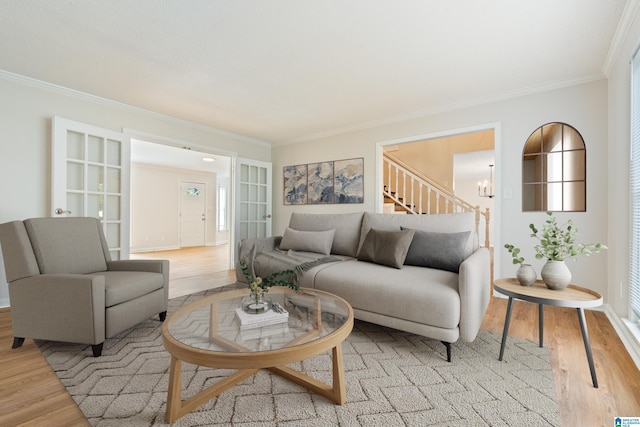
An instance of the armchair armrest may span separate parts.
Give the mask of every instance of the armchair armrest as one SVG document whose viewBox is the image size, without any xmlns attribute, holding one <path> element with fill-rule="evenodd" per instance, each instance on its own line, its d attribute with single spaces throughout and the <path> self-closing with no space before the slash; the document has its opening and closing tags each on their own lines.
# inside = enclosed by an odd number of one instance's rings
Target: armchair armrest
<svg viewBox="0 0 640 427">
<path fill-rule="evenodd" d="M 138 260 L 116 260 L 107 262 L 107 270 L 112 271 L 139 271 L 160 273 L 164 274 L 169 272 L 169 260 L 150 260 L 140 259 Z"/>
<path fill-rule="evenodd" d="M 487 307 L 489 303 L 491 290 L 490 275 L 490 254 L 488 249 L 483 247 L 478 249 L 471 255 L 460 265 L 459 278 L 459 291 L 461 304 L 460 319 L 460 335 L 463 340 L 467 342 L 472 342 L 476 337 L 486 312 Z"/>
<path fill-rule="evenodd" d="M 9 288 L 13 326 L 13 336 L 19 337 L 91 344 L 99 344 L 105 341 L 105 276 L 66 274 L 43 274 L 17 280 L 9 284 Z"/>
<path fill-rule="evenodd" d="M 240 261 L 253 259 L 255 255 L 262 252 L 274 250 L 281 243 L 282 236 L 270 236 L 272 237 L 260 238 L 253 238 L 241 240 L 238 245 L 238 256 L 236 262 L 236 279 L 241 282 L 247 282 L 239 266 Z M 254 274 L 250 269 L 249 273 Z"/>
<path fill-rule="evenodd" d="M 165 291 L 165 296 L 168 301 L 168 295 L 170 275 L 169 273 L 170 265 L 169 260 L 154 259 L 150 260 L 141 259 L 137 260 L 115 260 L 107 262 L 107 271 L 139 271 L 144 272 L 159 273 L 163 275 L 163 287 Z"/>
</svg>

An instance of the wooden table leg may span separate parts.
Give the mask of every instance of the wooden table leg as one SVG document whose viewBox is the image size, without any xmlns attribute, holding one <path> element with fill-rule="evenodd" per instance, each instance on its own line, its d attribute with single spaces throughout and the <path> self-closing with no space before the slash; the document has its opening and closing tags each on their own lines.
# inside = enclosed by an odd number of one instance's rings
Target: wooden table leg
<svg viewBox="0 0 640 427">
<path fill-rule="evenodd" d="M 598 388 L 598 384 L 596 374 L 595 367 L 592 354 L 590 342 L 583 308 L 577 308 L 578 316 L 581 329 L 586 352 L 588 361 L 593 384 L 594 388 Z"/>
<path fill-rule="evenodd" d="M 513 304 L 513 297 L 509 297 L 506 315 L 505 319 L 505 323 L 503 331 L 502 341 L 500 350 L 499 359 L 497 360 L 502 361 L 503 359 L 504 351 L 508 334 Z"/>
<path fill-rule="evenodd" d="M 167 403 L 165 415 L 165 421 L 171 423 L 180 417 L 181 407 L 182 402 L 181 397 L 182 380 L 181 375 L 181 367 L 182 361 L 171 355 L 170 372 L 168 388 Z"/>
<path fill-rule="evenodd" d="M 332 354 L 333 364 L 333 384 L 334 402 L 340 405 L 344 404 L 346 400 L 346 387 L 344 379 L 344 373 L 343 356 L 341 346 L 339 343 L 337 346 L 333 348 Z"/>
</svg>

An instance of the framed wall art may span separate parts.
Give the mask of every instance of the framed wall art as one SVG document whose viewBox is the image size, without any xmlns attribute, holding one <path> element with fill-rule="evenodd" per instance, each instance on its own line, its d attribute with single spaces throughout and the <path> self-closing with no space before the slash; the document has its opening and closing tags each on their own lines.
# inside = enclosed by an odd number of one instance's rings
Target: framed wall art
<svg viewBox="0 0 640 427">
<path fill-rule="evenodd" d="M 307 204 L 307 165 L 285 166 L 283 171 L 284 181 L 284 205 L 300 205 Z"/>
<path fill-rule="evenodd" d="M 364 203 L 364 158 L 359 158 L 311 163 L 303 165 L 285 166 L 283 170 L 284 184 L 284 205 L 319 204 L 333 204 Z"/>
</svg>

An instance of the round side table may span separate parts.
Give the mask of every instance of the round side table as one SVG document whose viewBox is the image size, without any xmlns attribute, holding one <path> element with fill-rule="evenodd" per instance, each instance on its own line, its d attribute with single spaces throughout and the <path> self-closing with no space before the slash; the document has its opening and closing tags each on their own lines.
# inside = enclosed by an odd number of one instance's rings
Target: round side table
<svg viewBox="0 0 640 427">
<path fill-rule="evenodd" d="M 542 281 L 538 280 L 530 287 L 520 285 L 516 277 L 506 279 L 497 279 L 494 286 L 495 290 L 509 297 L 499 358 L 502 361 L 509 328 L 514 298 L 538 304 L 539 308 L 539 346 L 543 347 L 544 313 L 544 305 L 576 308 L 594 388 L 598 388 L 598 384 L 595 369 L 587 327 L 584 315 L 584 308 L 590 308 L 602 305 L 603 299 L 599 293 L 588 289 L 571 284 L 562 290 L 549 290 Z"/>
</svg>

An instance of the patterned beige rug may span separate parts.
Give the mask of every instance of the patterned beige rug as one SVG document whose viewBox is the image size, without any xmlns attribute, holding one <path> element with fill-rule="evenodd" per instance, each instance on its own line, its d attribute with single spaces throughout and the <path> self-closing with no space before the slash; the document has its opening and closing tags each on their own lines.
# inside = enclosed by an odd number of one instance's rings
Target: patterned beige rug
<svg viewBox="0 0 640 427">
<path fill-rule="evenodd" d="M 527 340 L 509 338 L 503 363 L 497 360 L 501 336 L 483 330 L 472 344 L 458 342 L 453 345 L 453 363 L 446 362 L 445 347 L 438 341 L 356 320 L 354 330 L 343 345 L 347 395 L 347 403 L 339 406 L 267 371 L 261 371 L 176 422 L 175 426 L 368 426 L 559 426 L 560 418 L 547 349 Z M 159 321 L 151 319 L 106 342 L 102 357 L 92 358 L 90 346 L 45 342 L 38 343 L 44 355 L 92 425 L 99 426 L 140 426 L 163 425 L 168 383 L 169 356 L 162 345 Z M 211 383 L 227 376 L 230 371 L 183 364 L 183 398 L 189 397 Z M 330 354 L 324 354 L 293 366 L 325 382 L 331 382 Z M 215 290 L 170 300 L 169 312 L 208 293 L 222 290 Z"/>
</svg>

